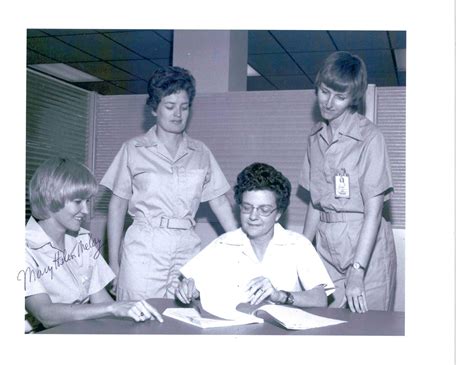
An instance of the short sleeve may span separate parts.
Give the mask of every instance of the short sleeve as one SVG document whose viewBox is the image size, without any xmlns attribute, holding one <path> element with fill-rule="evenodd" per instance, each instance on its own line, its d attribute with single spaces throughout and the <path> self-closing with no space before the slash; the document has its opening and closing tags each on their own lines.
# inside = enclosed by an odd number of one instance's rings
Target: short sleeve
<svg viewBox="0 0 474 365">
<path fill-rule="evenodd" d="M 303 187 L 305 189 L 309 191 L 310 189 L 310 158 L 309 160 L 310 152 L 310 142 L 308 142 L 306 153 L 303 162 L 299 178 L 299 185 Z"/>
<path fill-rule="evenodd" d="M 100 253 L 96 251 L 95 255 L 91 260 L 94 265 L 91 278 L 88 295 L 94 294 L 98 292 L 102 289 L 110 282 L 115 278 L 115 275 L 111 269 L 105 261 Z"/>
<path fill-rule="evenodd" d="M 24 281 L 25 297 L 44 293 L 48 294 L 48 292 L 42 283 L 41 278 L 42 276 L 38 272 L 44 273 L 45 277 L 48 278 L 48 270 L 43 269 L 41 270 L 38 264 L 34 258 L 32 254 L 28 248 L 26 248 L 25 257 L 25 270 L 20 271 L 18 279 Z"/>
<path fill-rule="evenodd" d="M 116 195 L 124 199 L 130 200 L 132 193 L 132 176 L 128 164 L 128 147 L 126 143 L 122 145 L 122 146 L 112 162 L 100 183 L 102 185 L 108 188 Z"/>
<path fill-rule="evenodd" d="M 361 188 L 361 192 L 362 196 L 365 201 L 373 197 L 383 194 L 385 195 L 384 200 L 389 200 L 393 191 L 393 187 L 391 174 L 390 163 L 386 146 L 382 133 L 378 132 L 367 143 L 362 152 L 360 163 L 359 184 Z"/>
<path fill-rule="evenodd" d="M 209 165 L 208 172 L 206 176 L 201 197 L 201 202 L 205 202 L 211 200 L 220 196 L 226 193 L 230 188 L 230 186 L 217 161 L 210 150 L 204 146 L 204 150 L 208 153 L 209 159 Z"/>
<path fill-rule="evenodd" d="M 334 292 L 335 287 L 321 259 L 315 249 L 309 241 L 302 238 L 298 243 L 297 271 L 299 279 L 304 290 L 310 290 L 320 285 L 324 287 L 327 296 Z"/>
</svg>

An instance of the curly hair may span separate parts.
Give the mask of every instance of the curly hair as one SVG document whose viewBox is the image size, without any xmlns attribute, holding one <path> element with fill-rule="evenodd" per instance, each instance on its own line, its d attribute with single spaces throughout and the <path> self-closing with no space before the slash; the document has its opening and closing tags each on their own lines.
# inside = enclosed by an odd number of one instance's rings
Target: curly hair
<svg viewBox="0 0 474 365">
<path fill-rule="evenodd" d="M 357 111 L 359 105 L 364 101 L 365 93 L 367 89 L 367 73 L 365 63 L 359 56 L 346 52 L 335 52 L 328 56 L 318 73 L 315 80 L 315 85 L 316 93 L 322 82 L 328 87 L 338 92 L 344 92 L 349 91 L 352 99 L 352 104 L 350 107 L 353 112 Z"/>
<path fill-rule="evenodd" d="M 49 218 L 51 213 L 57 212 L 64 207 L 66 202 L 76 199 L 88 199 L 97 193 L 98 189 L 98 185 L 95 178 L 87 167 L 75 161 L 65 158 L 54 157 L 43 162 L 37 169 L 33 175 L 29 183 L 29 197 L 32 214 L 36 219 L 41 220 Z"/>
<path fill-rule="evenodd" d="M 191 106 L 196 93 L 195 80 L 191 73 L 187 70 L 183 68 L 174 66 L 167 66 L 165 67 L 161 67 L 157 69 L 149 80 L 147 90 L 149 96 L 146 103 L 149 107 L 150 106 L 155 112 L 162 98 L 184 90 L 187 94 L 189 99 L 189 106 Z"/>
<path fill-rule="evenodd" d="M 243 193 L 247 191 L 264 190 L 272 191 L 275 195 L 278 212 L 282 213 L 286 210 L 290 202 L 291 184 L 289 180 L 279 171 L 272 166 L 264 163 L 257 162 L 248 166 L 241 171 L 237 177 L 237 182 L 233 189 L 235 202 L 239 205 L 242 203 L 242 199 Z"/>
</svg>

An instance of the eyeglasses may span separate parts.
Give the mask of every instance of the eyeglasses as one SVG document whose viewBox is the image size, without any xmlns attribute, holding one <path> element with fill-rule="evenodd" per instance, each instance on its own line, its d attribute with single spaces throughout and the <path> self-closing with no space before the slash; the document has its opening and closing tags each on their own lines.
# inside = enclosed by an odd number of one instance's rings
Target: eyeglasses
<svg viewBox="0 0 474 365">
<path fill-rule="evenodd" d="M 256 211 L 259 216 L 267 217 L 271 215 L 277 208 L 277 207 L 273 208 L 271 205 L 267 205 L 259 206 L 255 207 L 249 204 L 241 204 L 240 207 L 242 213 L 247 214 L 251 214 L 255 208 Z"/>
</svg>

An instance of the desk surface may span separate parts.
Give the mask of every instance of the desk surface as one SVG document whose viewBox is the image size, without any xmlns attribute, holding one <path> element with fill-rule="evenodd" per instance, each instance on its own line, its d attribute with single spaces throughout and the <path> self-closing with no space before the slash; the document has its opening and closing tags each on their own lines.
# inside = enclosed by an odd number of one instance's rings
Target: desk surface
<svg viewBox="0 0 474 365">
<path fill-rule="evenodd" d="M 203 329 L 163 316 L 165 322 L 151 321 L 139 323 L 126 319 L 108 318 L 70 322 L 41 332 L 41 334 L 160 334 L 168 335 L 177 334 L 231 335 L 382 335 L 397 336 L 404 335 L 405 312 L 393 312 L 371 311 L 363 314 L 353 313 L 346 309 L 318 308 L 303 308 L 308 312 L 326 317 L 348 321 L 342 324 L 315 329 L 296 331 L 290 331 L 273 321 L 268 317 L 264 317 L 265 323 L 236 326 L 221 328 Z M 147 301 L 154 306 L 161 314 L 166 308 L 177 306 L 173 299 L 151 299 Z"/>
</svg>

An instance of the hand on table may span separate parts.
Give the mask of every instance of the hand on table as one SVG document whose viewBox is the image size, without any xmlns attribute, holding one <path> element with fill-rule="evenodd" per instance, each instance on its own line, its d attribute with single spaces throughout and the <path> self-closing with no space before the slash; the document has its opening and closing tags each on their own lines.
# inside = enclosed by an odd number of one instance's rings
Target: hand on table
<svg viewBox="0 0 474 365">
<path fill-rule="evenodd" d="M 366 298 L 364 282 L 364 272 L 360 270 L 349 269 L 346 279 L 345 288 L 345 300 L 341 306 L 344 306 L 346 302 L 352 312 L 364 313 L 368 311 L 368 308 Z"/>
<path fill-rule="evenodd" d="M 157 320 L 160 322 L 164 322 L 161 316 L 156 309 L 144 300 L 140 301 L 127 301 L 115 302 L 113 305 L 113 314 L 117 317 L 124 317 L 131 318 L 137 322 L 143 322 L 149 320 Z"/>
<path fill-rule="evenodd" d="M 177 288 L 175 293 L 175 297 L 180 301 L 185 304 L 189 304 L 192 300 L 198 298 L 199 296 L 199 291 L 196 289 L 194 280 L 191 278 L 183 278 L 180 282 Z"/>
</svg>

